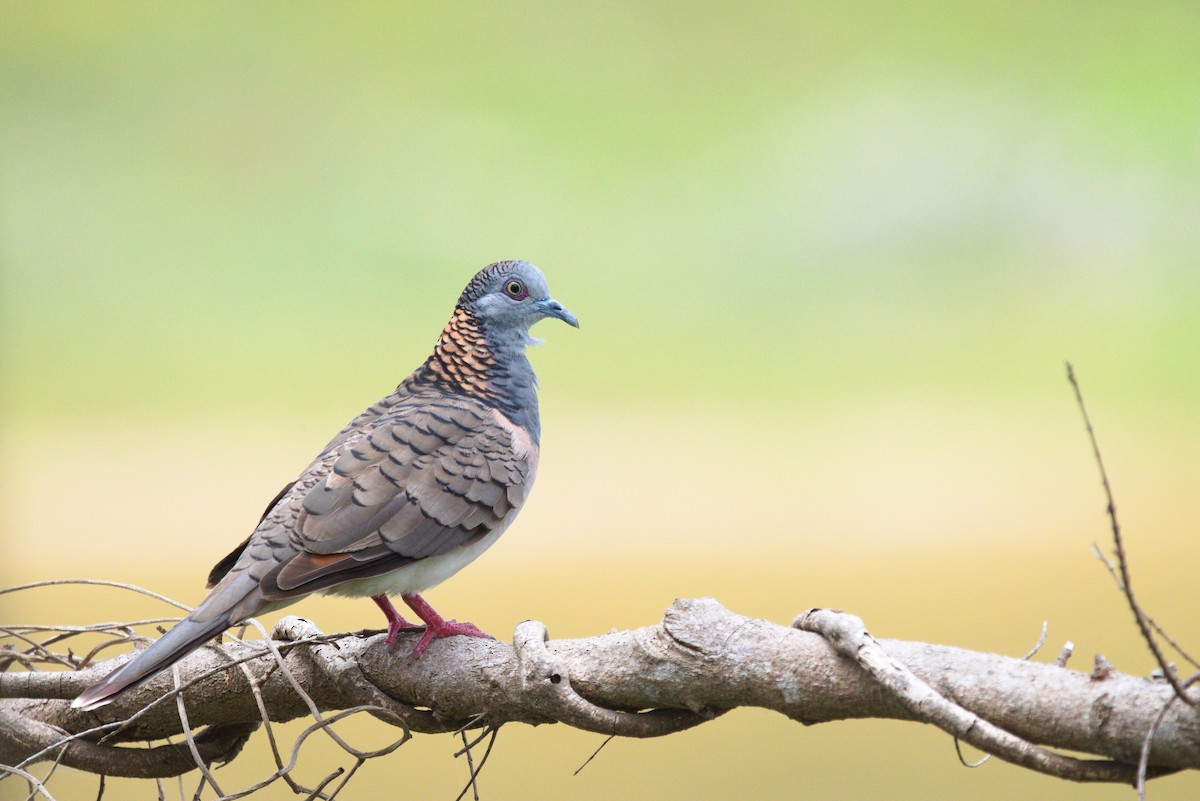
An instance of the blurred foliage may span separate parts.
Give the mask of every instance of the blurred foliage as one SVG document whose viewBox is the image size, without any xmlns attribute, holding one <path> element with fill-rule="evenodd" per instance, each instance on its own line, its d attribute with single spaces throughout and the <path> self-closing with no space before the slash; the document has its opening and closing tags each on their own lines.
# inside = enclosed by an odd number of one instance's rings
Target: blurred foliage
<svg viewBox="0 0 1200 801">
<path fill-rule="evenodd" d="M 1187 4 L 747 4 L 702 10 L 670 4 L 601 4 L 585 10 L 550 4 L 192 4 L 7 4 L 1 28 L 4 408 L 9 416 L 52 417 L 85 385 L 91 415 L 189 417 L 243 408 L 309 415 L 311 404 L 362 405 L 423 355 L 466 276 L 495 258 L 526 257 L 544 266 L 558 295 L 581 315 L 590 335 L 539 355 L 560 394 L 598 402 L 777 403 L 905 391 L 985 397 L 1022 392 L 1030 369 L 1054 371 L 1070 356 L 1116 393 L 1193 408 L 1200 395 L 1195 329 L 1200 305 L 1200 59 L 1195 58 L 1198 9 Z"/>
<path fill-rule="evenodd" d="M 1200 7 L 1189 4 L 908 2 L 683 4 L 673 3 L 0 3 L 0 537 L 2 582 L 96 572 L 198 601 L 204 568 L 243 536 L 264 503 L 345 420 L 389 389 L 425 356 L 466 279 L 488 261 L 517 257 L 535 261 L 584 327 L 539 326 L 546 441 L 539 488 L 509 541 L 436 596 L 497 634 L 534 615 L 562 637 L 651 622 L 675 595 L 714 594 L 733 609 L 785 621 L 811 604 L 858 611 L 879 634 L 1024 653 L 1042 621 L 1131 670 L 1149 669 L 1120 601 L 1086 548 L 1106 536 L 1102 500 L 1061 364 L 1073 359 L 1094 412 L 1154 611 L 1195 646 L 1188 563 L 1200 446 Z M 761 796 L 1129 798 L 1122 788 L 1064 788 L 1001 766 L 963 772 L 943 737 L 887 724 L 806 730 L 749 716 L 662 743 L 615 743 L 572 783 L 594 740 L 554 730 L 504 732 L 483 788 L 515 796 L 532 764 L 553 765 L 547 795 L 660 798 Z M 428 798 L 457 792 L 465 772 L 437 737 L 412 746 L 441 759 L 411 790 Z M 371 624 L 356 603 L 308 600 L 304 609 L 328 630 Z M 3 617 L 61 615 L 62 601 L 19 607 L 8 597 Z M 1154 798 L 1195 798 L 1194 777 L 1154 786 Z M 395 789 L 397 768 L 371 786 Z"/>
</svg>

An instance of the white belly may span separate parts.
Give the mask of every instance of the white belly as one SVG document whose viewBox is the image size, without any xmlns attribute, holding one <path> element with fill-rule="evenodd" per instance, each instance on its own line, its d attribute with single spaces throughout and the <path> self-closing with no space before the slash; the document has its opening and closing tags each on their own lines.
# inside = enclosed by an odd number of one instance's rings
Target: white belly
<svg viewBox="0 0 1200 801">
<path fill-rule="evenodd" d="M 325 595 L 337 595 L 351 597 L 367 597 L 383 594 L 392 596 L 418 594 L 445 581 L 479 556 L 499 538 L 514 515 L 510 515 L 510 521 L 506 521 L 482 539 L 459 547 L 445 553 L 424 558 L 382 575 L 343 582 L 319 592 Z"/>
</svg>

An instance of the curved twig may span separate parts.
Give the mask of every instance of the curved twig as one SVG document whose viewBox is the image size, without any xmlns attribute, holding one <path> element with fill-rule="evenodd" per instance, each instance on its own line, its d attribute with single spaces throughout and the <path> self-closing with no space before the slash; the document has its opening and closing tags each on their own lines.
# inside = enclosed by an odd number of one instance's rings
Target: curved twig
<svg viewBox="0 0 1200 801">
<path fill-rule="evenodd" d="M 1171 706 L 1180 696 L 1176 694 L 1167 701 L 1149 729 L 1143 741 L 1137 766 L 1137 776 L 1135 784 L 1140 801 L 1146 801 L 1146 779 L 1154 775 L 1150 773 L 1149 764 L 1152 743 Z M 1188 678 L 1183 684 L 1184 689 L 1200 681 L 1200 672 Z"/>
<path fill-rule="evenodd" d="M 867 631 L 861 619 L 849 614 L 823 609 L 812 609 L 798 617 L 793 624 L 798 629 L 820 634 L 843 656 L 855 662 L 874 679 L 890 691 L 901 704 L 924 721 L 930 723 L 986 752 L 1027 768 L 1074 781 L 1135 783 L 1137 771 L 1134 765 L 1108 760 L 1082 760 L 1053 753 L 1006 731 L 940 695 L 887 652 Z"/>
<path fill-rule="evenodd" d="M 8 587 L 0 588 L 0 595 L 18 591 L 55 586 L 70 585 L 84 585 L 109 587 L 121 589 L 137 593 L 168 604 L 188 613 L 194 611 L 192 607 L 170 598 L 138 586 L 122 582 L 94 579 L 52 579 Z"/>
</svg>

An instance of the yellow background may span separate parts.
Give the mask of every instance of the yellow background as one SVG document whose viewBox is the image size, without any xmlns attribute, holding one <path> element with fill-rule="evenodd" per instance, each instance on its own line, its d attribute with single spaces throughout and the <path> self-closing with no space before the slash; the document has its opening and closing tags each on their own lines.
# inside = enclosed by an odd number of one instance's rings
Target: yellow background
<svg viewBox="0 0 1200 801">
<path fill-rule="evenodd" d="M 544 434 L 539 484 L 519 522 L 487 557 L 428 595 L 438 609 L 502 636 L 528 617 L 566 638 L 653 623 L 674 597 L 712 595 L 737 612 L 785 623 L 811 605 L 857 612 L 876 635 L 1023 655 L 1049 620 L 1046 661 L 1070 638 L 1082 671 L 1099 652 L 1130 674 L 1153 669 L 1123 601 L 1089 547 L 1109 544 L 1103 494 L 1062 364 L 1075 362 L 1110 466 L 1142 601 L 1176 637 L 1196 649 L 1194 526 L 1200 514 L 1200 105 L 1199 12 L 1185 3 L 736 3 L 731 4 L 104 4 L 5 4 L 0 11 L 0 585 L 74 576 L 129 581 L 195 604 L 208 569 L 251 529 L 263 506 L 353 414 L 385 393 L 425 357 L 465 281 L 487 261 L 522 257 L 539 264 L 582 330 L 544 322 L 533 358 L 541 379 Z M 744 711 L 663 741 L 614 741 L 577 778 L 571 775 L 602 739 L 560 727 L 505 727 L 480 783 L 485 798 L 1127 799 L 1129 788 L 1070 785 L 993 762 L 973 772 L 958 765 L 950 738 L 918 725 L 873 721 L 803 727 L 764 712 Z M 454 798 L 467 774 L 451 737 L 421 737 L 358 774 L 345 798 Z M 2 621 L 77 624 L 167 613 L 161 606 L 97 588 L 0 595 Z M 292 608 L 331 632 L 383 624 L 369 602 L 311 598 Z M 261 733 L 246 756 L 216 773 L 228 791 L 267 773 Z M 346 760 L 314 740 L 304 753 L 302 776 L 312 783 Z M 59 772 L 49 786 L 59 799 L 95 797 L 95 778 Z M 1155 801 L 1200 795 L 1194 774 L 1152 783 Z M 109 782 L 109 797 L 156 797 L 154 786 Z M 387 733 L 370 724 L 347 728 L 360 741 L 382 743 Z M 24 798 L 24 786 L 8 780 L 0 798 Z M 281 783 L 261 797 L 291 798 Z"/>
</svg>

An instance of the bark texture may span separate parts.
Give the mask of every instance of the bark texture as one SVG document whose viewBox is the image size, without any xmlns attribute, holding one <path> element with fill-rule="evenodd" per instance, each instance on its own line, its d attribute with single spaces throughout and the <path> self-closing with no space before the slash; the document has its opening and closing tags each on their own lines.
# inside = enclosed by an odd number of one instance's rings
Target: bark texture
<svg viewBox="0 0 1200 801">
<path fill-rule="evenodd" d="M 734 614 L 712 599 L 676 600 L 658 625 L 583 639 L 549 641 L 544 625 L 530 620 L 517 626 L 512 643 L 457 637 L 435 642 L 419 661 L 405 655 L 405 633 L 395 655 L 386 651 L 381 633 L 324 635 L 303 618 L 283 618 L 274 630 L 273 650 L 257 640 L 204 647 L 178 665 L 183 703 L 177 703 L 171 671 L 91 713 L 71 709 L 68 701 L 114 666 L 115 659 L 80 671 L 2 673 L 0 681 L 0 764 L 23 770 L 46 758 L 87 771 L 119 776 L 163 777 L 232 758 L 267 715 L 272 723 L 359 707 L 412 732 L 444 732 L 466 727 L 559 722 L 591 731 L 634 737 L 660 736 L 694 726 L 740 705 L 768 708 L 806 725 L 841 719 L 878 717 L 927 722 L 1000 757 L 1032 769 L 1076 780 L 1133 782 L 1142 745 L 1150 732 L 1149 775 L 1200 768 L 1200 713 L 1183 703 L 1174 703 L 1169 683 L 1125 675 L 1108 668 L 1088 674 L 1058 666 L 944 646 L 872 638 L 857 617 L 811 609 L 790 627 Z M 194 741 L 150 748 L 121 745 L 177 735 L 195 729 Z M 1096 761 L 1062 756 L 1039 746 L 1096 755 Z"/>
</svg>

